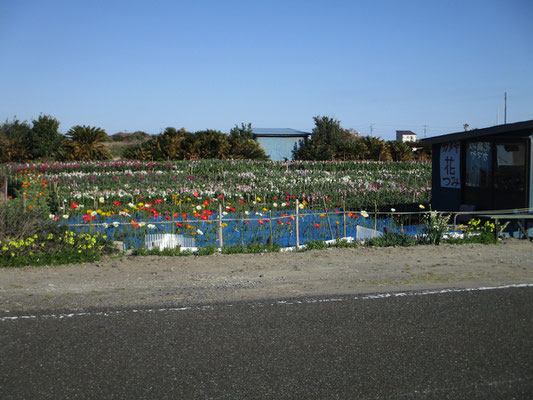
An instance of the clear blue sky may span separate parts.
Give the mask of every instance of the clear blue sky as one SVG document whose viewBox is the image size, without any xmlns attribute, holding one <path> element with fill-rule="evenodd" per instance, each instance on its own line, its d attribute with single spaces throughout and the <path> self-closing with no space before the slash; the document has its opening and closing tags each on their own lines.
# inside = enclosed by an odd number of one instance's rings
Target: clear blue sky
<svg viewBox="0 0 533 400">
<path fill-rule="evenodd" d="M 355 128 L 366 136 L 374 123 L 374 135 L 392 140 L 395 130 L 411 129 L 423 137 L 423 125 L 427 125 L 428 136 L 458 131 L 467 122 L 473 129 L 503 123 L 504 91 L 508 92 L 507 123 L 533 119 L 533 0 L 391 1 L 276 1 L 108 1 L 0 0 L 0 121 L 16 118 L 30 121 L 41 113 L 53 115 L 61 122 L 60 130 L 64 133 L 75 124 L 103 127 L 110 135 L 119 131 L 158 133 L 168 125 L 193 131 L 209 128 L 226 131 L 239 122 L 251 122 L 254 127 L 286 127 L 310 131 L 313 127 L 313 116 L 326 115 L 339 119 L 343 128 Z"/>
</svg>

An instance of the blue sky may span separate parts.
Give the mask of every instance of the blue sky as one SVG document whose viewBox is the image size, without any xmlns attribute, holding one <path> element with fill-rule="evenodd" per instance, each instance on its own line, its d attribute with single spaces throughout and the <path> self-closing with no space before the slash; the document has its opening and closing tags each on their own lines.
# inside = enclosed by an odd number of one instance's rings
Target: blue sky
<svg viewBox="0 0 533 400">
<path fill-rule="evenodd" d="M 464 122 L 477 129 L 503 122 L 504 92 L 508 93 L 507 123 L 533 119 L 533 4 L 532 0 L 436 1 L 273 1 L 53 1 L 0 0 L 0 121 L 16 118 L 30 121 L 41 113 L 53 115 L 61 122 L 60 130 L 64 133 L 77 124 L 103 127 L 109 134 L 139 130 L 157 134 L 168 125 L 193 131 L 209 128 L 227 132 L 236 124 L 251 122 L 254 127 L 284 127 L 312 131 L 314 115 L 326 115 L 339 119 L 343 128 L 354 128 L 367 136 L 372 123 L 374 136 L 392 140 L 395 130 L 410 129 L 422 136 L 427 124 L 427 137 L 461 130 Z"/>
</svg>

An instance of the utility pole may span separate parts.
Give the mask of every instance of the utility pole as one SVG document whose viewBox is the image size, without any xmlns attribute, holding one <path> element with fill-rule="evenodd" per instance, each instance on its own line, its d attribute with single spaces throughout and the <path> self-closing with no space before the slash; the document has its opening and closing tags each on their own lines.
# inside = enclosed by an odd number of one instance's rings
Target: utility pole
<svg viewBox="0 0 533 400">
<path fill-rule="evenodd" d="M 370 136 L 373 136 L 373 128 L 374 124 L 371 124 L 370 127 Z"/>
<path fill-rule="evenodd" d="M 508 123 L 507 122 L 507 92 L 504 92 L 504 106 L 505 104 L 504 113 L 504 124 Z"/>
<path fill-rule="evenodd" d="M 428 125 L 423 125 L 424 131 L 424 138 L 426 138 L 427 129 Z"/>
</svg>

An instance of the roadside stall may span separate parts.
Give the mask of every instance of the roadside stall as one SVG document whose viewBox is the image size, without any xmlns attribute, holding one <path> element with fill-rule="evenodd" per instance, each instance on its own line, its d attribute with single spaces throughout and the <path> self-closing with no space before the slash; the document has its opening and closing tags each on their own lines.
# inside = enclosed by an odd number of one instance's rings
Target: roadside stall
<svg viewBox="0 0 533 400">
<path fill-rule="evenodd" d="M 533 120 L 459 132 L 423 139 L 422 145 L 432 145 L 432 206 L 433 210 L 462 212 L 467 211 L 486 211 L 483 216 L 498 215 L 497 222 L 507 223 L 507 231 L 513 235 L 526 233 L 532 222 L 533 196 L 532 172 Z M 506 216 L 515 215 L 506 220 Z"/>
</svg>

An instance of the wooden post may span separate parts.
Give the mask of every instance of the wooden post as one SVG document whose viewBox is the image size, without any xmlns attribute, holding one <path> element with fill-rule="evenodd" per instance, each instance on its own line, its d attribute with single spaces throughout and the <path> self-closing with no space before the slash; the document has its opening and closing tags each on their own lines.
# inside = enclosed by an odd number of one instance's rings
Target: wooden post
<svg viewBox="0 0 533 400">
<path fill-rule="evenodd" d="M 343 212 L 343 237 L 346 238 L 347 236 L 346 219 L 346 213 L 344 209 Z"/>
<path fill-rule="evenodd" d="M 269 214 L 269 218 L 270 234 L 270 244 L 271 246 L 273 245 L 273 241 L 272 224 L 272 213 L 270 209 Z"/>
<path fill-rule="evenodd" d="M 218 223 L 219 227 L 218 232 L 219 246 L 221 250 L 223 248 L 223 244 L 222 225 L 222 206 L 219 202 L 218 221 Z"/>
<path fill-rule="evenodd" d="M 3 190 L 2 197 L 3 195 L 3 200 L 6 201 L 8 200 L 8 179 L 7 174 L 6 176 L 4 176 L 3 186 Z"/>
<path fill-rule="evenodd" d="M 296 201 L 296 205 L 295 212 L 296 216 L 295 223 L 296 229 L 295 227 L 296 239 L 296 249 L 298 252 L 299 248 L 299 202 L 297 198 Z"/>
<path fill-rule="evenodd" d="M 25 214 L 26 210 L 26 195 L 27 194 L 23 193 L 23 211 Z"/>
<path fill-rule="evenodd" d="M 326 213 L 328 225 L 330 232 L 331 240 L 334 240 L 334 237 L 330 220 L 329 214 L 327 210 L 326 211 L 326 207 L 327 209 L 325 199 L 323 199 L 324 208 L 324 212 Z"/>
<path fill-rule="evenodd" d="M 375 201 L 375 207 L 374 211 L 375 209 L 374 222 L 374 230 L 377 230 L 377 204 Z"/>
</svg>

